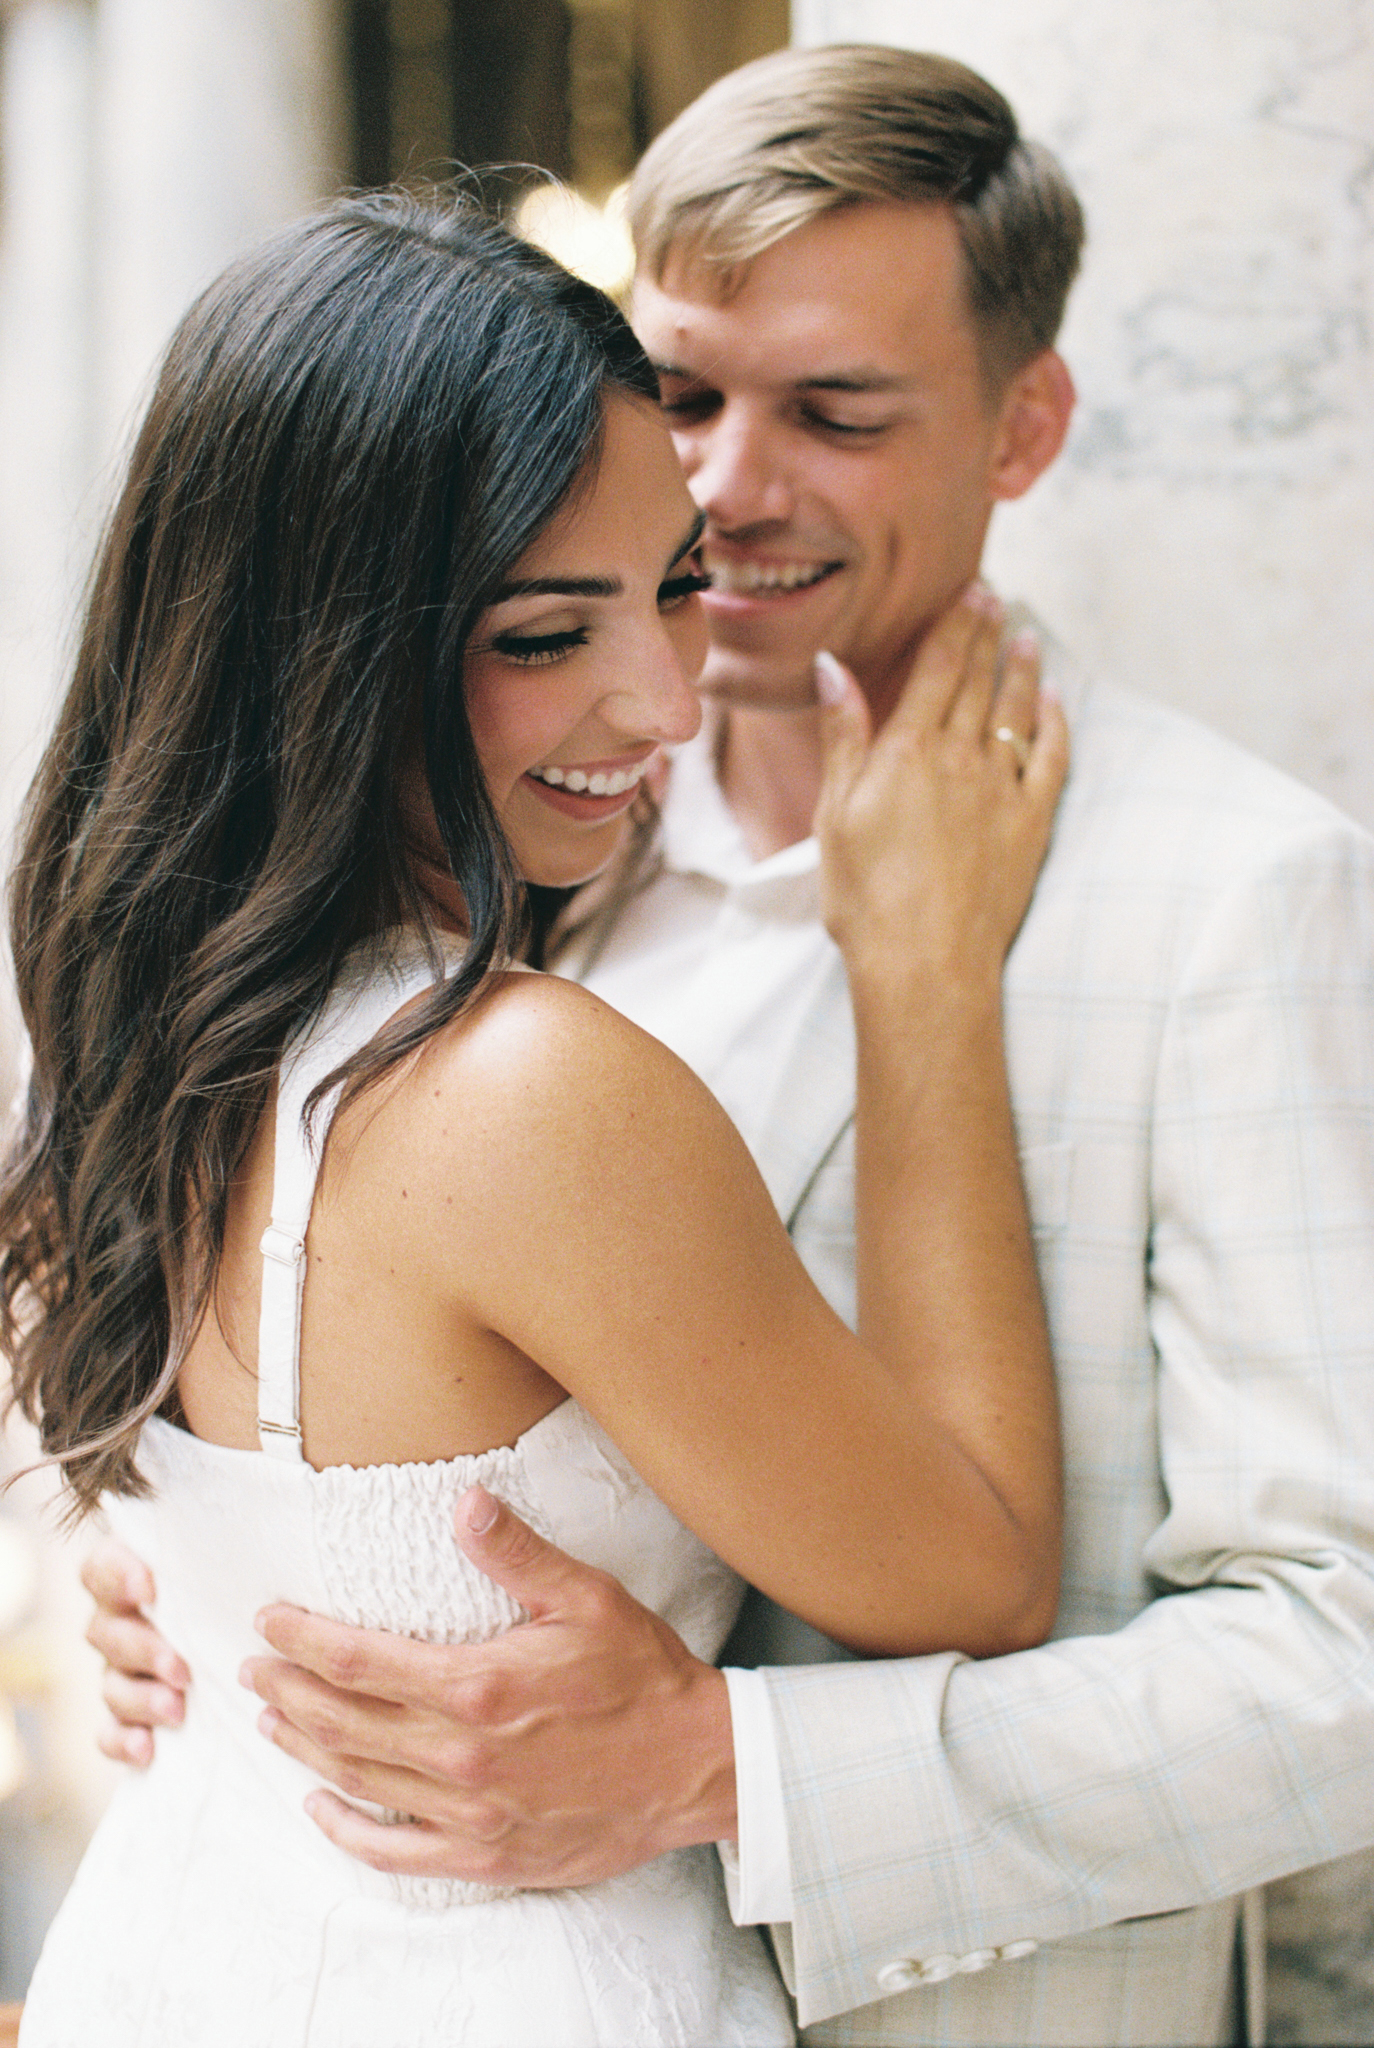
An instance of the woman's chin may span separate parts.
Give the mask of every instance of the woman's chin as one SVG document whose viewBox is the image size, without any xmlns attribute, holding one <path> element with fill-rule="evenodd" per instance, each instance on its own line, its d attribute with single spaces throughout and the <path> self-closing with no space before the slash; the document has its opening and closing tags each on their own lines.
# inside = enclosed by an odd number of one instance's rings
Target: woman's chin
<svg viewBox="0 0 1374 2048">
<path fill-rule="evenodd" d="M 628 814 L 606 822 L 605 826 L 571 844 L 530 846 L 516 849 L 523 878 L 528 884 L 553 889 L 573 889 L 592 881 L 605 871 L 625 842 L 629 828 Z"/>
</svg>

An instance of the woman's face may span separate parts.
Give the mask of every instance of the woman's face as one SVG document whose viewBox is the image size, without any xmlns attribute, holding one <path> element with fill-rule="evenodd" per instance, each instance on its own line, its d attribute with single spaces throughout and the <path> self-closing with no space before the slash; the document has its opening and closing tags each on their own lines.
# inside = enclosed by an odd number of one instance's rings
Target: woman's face
<svg viewBox="0 0 1374 2048">
<path fill-rule="evenodd" d="M 594 480 L 515 564 L 496 601 L 480 616 L 465 655 L 464 676 L 471 729 L 493 804 L 526 879 L 560 887 L 584 881 L 603 867 L 617 848 L 640 780 L 660 745 L 690 739 L 701 721 L 694 683 L 705 657 L 706 632 L 695 551 L 701 525 L 664 426 L 648 402 L 615 393 L 607 400 L 604 447 Z"/>
</svg>

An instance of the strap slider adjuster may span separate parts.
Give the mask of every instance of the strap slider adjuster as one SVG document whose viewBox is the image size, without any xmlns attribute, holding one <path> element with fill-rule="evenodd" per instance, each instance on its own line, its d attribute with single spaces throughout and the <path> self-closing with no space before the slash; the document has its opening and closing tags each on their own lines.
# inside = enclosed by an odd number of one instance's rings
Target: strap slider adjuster
<svg viewBox="0 0 1374 2048">
<path fill-rule="evenodd" d="M 271 1223 L 264 1232 L 260 1242 L 260 1252 L 263 1257 L 292 1270 L 298 1269 L 305 1259 L 305 1246 L 302 1238 Z"/>
</svg>

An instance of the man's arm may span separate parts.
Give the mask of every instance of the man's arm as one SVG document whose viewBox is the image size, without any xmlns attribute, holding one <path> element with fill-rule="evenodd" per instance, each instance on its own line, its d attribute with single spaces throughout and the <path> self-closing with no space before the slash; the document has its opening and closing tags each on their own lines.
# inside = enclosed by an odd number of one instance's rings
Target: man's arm
<svg viewBox="0 0 1374 2048">
<path fill-rule="evenodd" d="M 1058 1335 L 1082 1343 L 1068 1413 L 1070 1490 L 1082 1532 L 1130 1529 L 1092 1489 L 1139 1494 L 1155 1418 L 1165 1507 L 1143 1556 L 1160 1597 L 1126 1626 L 985 1663 L 939 1658 L 765 1673 L 782 1757 L 794 1891 L 793 1939 L 804 2022 L 877 1997 L 893 1959 L 992 1951 L 1223 1898 L 1374 1841 L 1374 996 L 1374 849 L 1354 828 L 1311 818 L 1205 901 L 1146 1052 L 1152 1091 L 1142 1135 L 1149 1173 L 1113 1184 L 1110 1157 L 1127 1142 L 1127 1058 L 1146 1019 L 1118 1007 L 1122 975 L 1094 984 L 1093 1038 L 1078 1017 L 1072 1085 L 1085 1088 L 1084 1060 L 1101 1060 L 1102 1100 L 1123 1108 L 1099 1123 L 1076 1168 L 1096 1229 L 1047 1240 L 1061 1311 Z M 1118 1356 L 1132 1329 L 1125 1278 L 1095 1287 L 1092 1265 L 1132 1264 L 1130 1208 L 1148 1200 L 1147 1312 L 1158 1374 L 1154 1390 Z M 1123 968 L 1158 944 L 1136 901 Z M 1073 1428 L 1101 1436 L 1075 1455 Z M 1063 1266 L 1080 1261 L 1066 1307 Z"/>
</svg>

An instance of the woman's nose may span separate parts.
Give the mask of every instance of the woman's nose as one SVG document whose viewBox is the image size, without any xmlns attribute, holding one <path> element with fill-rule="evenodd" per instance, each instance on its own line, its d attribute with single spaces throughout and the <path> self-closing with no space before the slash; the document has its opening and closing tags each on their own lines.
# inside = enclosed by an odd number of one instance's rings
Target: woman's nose
<svg viewBox="0 0 1374 2048">
<path fill-rule="evenodd" d="M 699 601 L 689 601 L 691 611 L 658 619 L 632 654 L 626 681 L 606 704 L 606 717 L 629 738 L 652 739 L 663 744 L 678 744 L 693 737 L 701 723 L 701 702 L 695 684 L 706 654 L 707 628 Z"/>
</svg>

